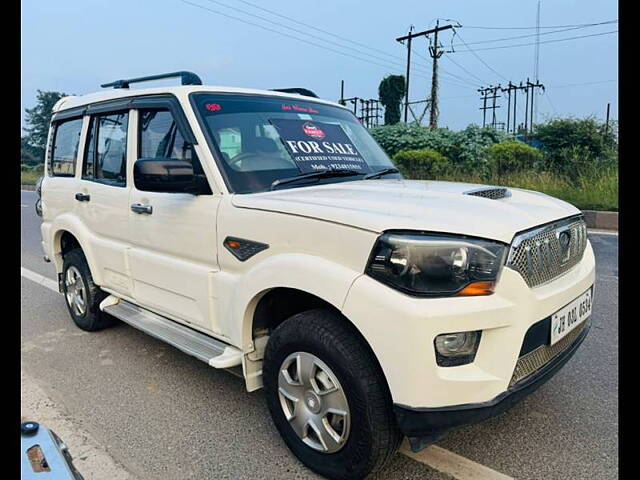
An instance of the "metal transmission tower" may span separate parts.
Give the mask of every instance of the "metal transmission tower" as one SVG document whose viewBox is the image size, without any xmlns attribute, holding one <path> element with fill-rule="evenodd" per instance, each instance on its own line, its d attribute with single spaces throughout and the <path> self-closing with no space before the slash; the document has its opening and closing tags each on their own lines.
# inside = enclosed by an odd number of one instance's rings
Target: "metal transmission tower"
<svg viewBox="0 0 640 480">
<path fill-rule="evenodd" d="M 407 122 L 409 105 L 408 92 L 410 67 L 411 41 L 414 37 L 427 36 L 434 33 L 434 42 L 429 48 L 429 53 L 433 60 L 432 77 L 430 104 L 430 121 L 429 125 L 432 129 L 437 127 L 438 113 L 437 95 L 438 85 L 438 77 L 437 62 L 444 52 L 440 47 L 438 40 L 438 32 L 455 28 L 451 24 L 441 27 L 439 27 L 439 19 L 436 24 L 436 28 L 416 33 L 412 33 L 412 27 L 409 34 L 405 36 L 396 38 L 397 41 L 403 44 L 406 39 L 408 43 L 407 70 L 405 105 L 405 122 Z"/>
<path fill-rule="evenodd" d="M 528 77 L 525 84 L 521 83 L 517 85 L 510 82 L 507 87 L 500 90 L 507 93 L 508 102 L 507 119 L 507 131 L 517 135 L 517 94 L 519 91 L 524 93 L 525 97 L 525 116 L 523 125 L 525 138 L 533 131 L 534 117 L 535 93 L 535 89 L 545 89 L 544 85 L 537 81 L 533 84 Z"/>
<path fill-rule="evenodd" d="M 498 91 L 502 91 L 502 87 L 499 85 L 496 86 L 491 86 L 479 89 L 478 90 L 482 96 L 483 106 L 479 109 L 483 111 L 483 127 L 487 126 L 486 125 L 486 111 L 491 108 L 492 112 L 491 123 L 492 128 L 496 129 L 498 124 L 496 117 L 496 109 L 501 107 L 498 105 L 496 105 L 496 100 L 501 97 L 497 93 Z M 487 100 L 491 100 L 491 105 L 487 105 Z"/>
</svg>

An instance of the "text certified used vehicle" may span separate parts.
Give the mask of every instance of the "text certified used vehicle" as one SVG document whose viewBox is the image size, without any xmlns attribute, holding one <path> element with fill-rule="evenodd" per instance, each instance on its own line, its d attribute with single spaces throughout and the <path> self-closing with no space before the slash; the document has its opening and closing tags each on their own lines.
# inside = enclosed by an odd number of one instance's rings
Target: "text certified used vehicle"
<svg viewBox="0 0 640 480">
<path fill-rule="evenodd" d="M 452 429 L 497 415 L 545 382 L 567 362 L 588 334 L 596 264 L 581 212 L 566 202 L 532 191 L 483 185 L 406 180 L 348 108 L 318 98 L 306 89 L 258 90 L 203 86 L 195 73 L 178 73 L 115 81 L 102 87 L 116 87 L 95 94 L 61 99 L 54 108 L 47 150 L 46 173 L 39 190 L 44 258 L 54 263 L 71 317 L 80 329 L 100 330 L 118 319 L 152 335 L 217 368 L 241 371 L 250 392 L 263 387 L 273 420 L 286 445 L 309 468 L 329 478 L 359 479 L 379 469 L 393 456 L 405 435 L 416 452 Z M 132 90 L 130 83 L 179 75 L 182 86 Z"/>
</svg>

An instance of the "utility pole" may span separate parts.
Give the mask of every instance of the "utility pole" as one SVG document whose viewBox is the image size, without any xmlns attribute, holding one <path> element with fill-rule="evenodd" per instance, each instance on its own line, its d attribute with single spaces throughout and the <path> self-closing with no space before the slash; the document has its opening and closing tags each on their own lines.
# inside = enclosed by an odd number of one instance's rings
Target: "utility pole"
<svg viewBox="0 0 640 480">
<path fill-rule="evenodd" d="M 341 80 L 341 87 L 340 100 L 339 102 L 341 105 L 345 105 L 344 98 L 344 80 Z"/>
<path fill-rule="evenodd" d="M 406 88 L 405 107 L 405 123 L 407 120 L 409 100 L 408 99 L 409 73 L 411 38 L 434 34 L 434 45 L 429 47 L 430 55 L 433 59 L 432 80 L 430 104 L 431 109 L 430 114 L 430 123 L 429 125 L 432 129 L 437 127 L 438 114 L 437 97 L 438 82 L 437 79 L 437 62 L 444 52 L 439 46 L 438 41 L 438 32 L 454 28 L 451 24 L 441 27 L 440 28 L 438 19 L 436 28 L 416 33 L 411 33 L 402 37 L 396 38 L 396 41 L 403 43 L 406 39 L 408 42 L 408 52 Z"/>
<path fill-rule="evenodd" d="M 608 134 L 609 127 L 610 109 L 610 103 L 608 103 L 607 106 L 606 118 L 605 129 L 605 135 Z"/>
<path fill-rule="evenodd" d="M 404 122 L 407 123 L 408 116 L 409 92 L 410 67 L 411 59 L 411 54 L 412 34 L 414 27 L 413 25 L 410 25 L 408 36 L 395 39 L 404 45 L 404 39 L 408 39 L 407 46 L 407 64 L 406 68 L 405 91 L 405 95 L 404 118 Z"/>
</svg>

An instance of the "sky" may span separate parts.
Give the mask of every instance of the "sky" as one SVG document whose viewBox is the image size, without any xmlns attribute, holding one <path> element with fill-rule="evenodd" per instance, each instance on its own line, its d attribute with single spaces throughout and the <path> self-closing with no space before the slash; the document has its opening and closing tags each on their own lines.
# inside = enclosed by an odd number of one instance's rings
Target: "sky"
<svg viewBox="0 0 640 480">
<path fill-rule="evenodd" d="M 367 1 L 324 0 L 309 1 L 275 0 L 92 0 L 22 0 L 22 123 L 24 127 L 24 109 L 35 105 L 36 90 L 54 90 L 77 95 L 99 91 L 101 83 L 118 79 L 186 69 L 198 73 L 205 84 L 255 88 L 305 87 L 330 100 L 339 100 L 341 79 L 345 81 L 345 97 L 378 98 L 378 83 L 388 74 L 405 74 L 407 48 L 394 40 L 414 25 L 416 32 L 430 29 L 439 18 L 440 24 L 457 23 L 463 26 L 440 34 L 440 41 L 447 51 L 439 60 L 439 126 L 459 130 L 471 123 L 482 124 L 481 100 L 477 88 L 534 78 L 534 45 L 505 48 L 496 47 L 535 43 L 535 28 L 538 0 L 451 0 L 440 2 L 423 0 Z M 608 102 L 611 106 L 611 119 L 618 119 L 618 39 L 616 23 L 569 30 L 567 26 L 618 20 L 618 9 L 616 0 L 540 0 L 539 80 L 547 88 L 536 96 L 538 122 L 556 116 L 605 117 Z M 431 68 L 427 38 L 414 39 L 410 82 L 410 102 L 425 99 L 430 92 Z M 498 98 L 497 121 L 506 121 L 506 97 Z M 523 116 L 524 96 L 518 99 L 519 119 Z M 594 36 L 557 42 L 551 41 L 587 35 Z"/>
</svg>

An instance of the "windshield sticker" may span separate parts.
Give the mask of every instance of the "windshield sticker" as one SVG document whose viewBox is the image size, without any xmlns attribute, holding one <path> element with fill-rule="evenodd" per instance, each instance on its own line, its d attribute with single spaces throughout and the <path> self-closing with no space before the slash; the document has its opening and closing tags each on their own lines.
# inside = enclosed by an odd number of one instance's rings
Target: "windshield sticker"
<svg viewBox="0 0 640 480">
<path fill-rule="evenodd" d="M 222 108 L 219 104 L 215 103 L 207 103 L 205 106 L 205 108 L 209 111 L 220 111 Z"/>
<path fill-rule="evenodd" d="M 302 106 L 295 104 L 283 104 L 282 106 L 282 110 L 285 111 L 292 111 L 308 113 L 318 113 L 320 112 L 312 107 L 308 107 Z"/>
<path fill-rule="evenodd" d="M 300 113 L 299 114 L 298 112 L 297 117 L 303 120 L 312 120 L 312 119 L 311 115 Z"/>
<path fill-rule="evenodd" d="M 278 130 L 279 137 L 302 173 L 325 170 L 348 169 L 365 173 L 370 171 L 369 167 L 355 146 L 346 134 L 340 125 L 291 119 L 270 119 L 271 124 Z"/>
</svg>

